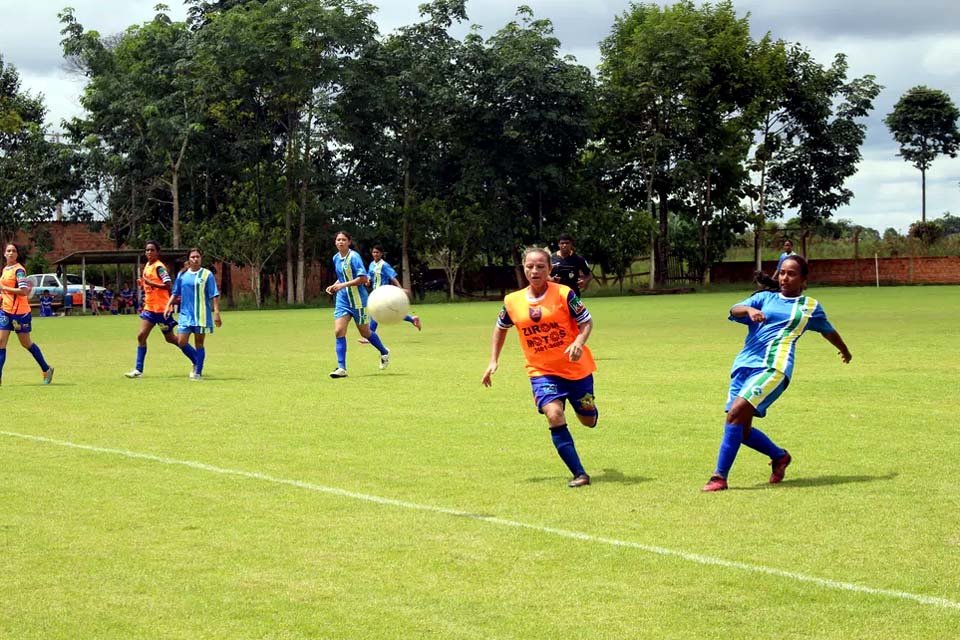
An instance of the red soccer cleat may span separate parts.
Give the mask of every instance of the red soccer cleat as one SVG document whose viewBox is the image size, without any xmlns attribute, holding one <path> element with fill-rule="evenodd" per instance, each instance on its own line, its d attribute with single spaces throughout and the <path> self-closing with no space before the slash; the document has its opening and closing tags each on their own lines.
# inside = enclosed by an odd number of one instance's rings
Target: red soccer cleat
<svg viewBox="0 0 960 640">
<path fill-rule="evenodd" d="M 769 482 L 771 484 L 778 484 L 784 479 L 786 467 L 791 463 L 792 459 L 789 453 L 785 451 L 785 454 L 781 457 L 777 459 L 771 459 L 770 463 L 772 470 Z"/>
<path fill-rule="evenodd" d="M 710 478 L 707 484 L 702 488 L 701 492 L 712 492 L 726 490 L 728 487 L 727 480 L 718 474 L 713 474 Z"/>
</svg>

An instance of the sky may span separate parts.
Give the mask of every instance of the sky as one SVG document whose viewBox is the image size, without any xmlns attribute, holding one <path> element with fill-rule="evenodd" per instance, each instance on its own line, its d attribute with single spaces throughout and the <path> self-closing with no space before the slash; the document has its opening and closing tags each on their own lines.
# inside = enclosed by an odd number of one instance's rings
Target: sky
<svg viewBox="0 0 960 640">
<path fill-rule="evenodd" d="M 848 79 L 872 73 L 884 88 L 874 103 L 858 173 L 846 183 L 855 195 L 851 203 L 837 210 L 833 215 L 882 232 L 890 226 L 903 234 L 912 222 L 920 218 L 921 194 L 920 172 L 897 155 L 898 147 L 882 121 L 903 93 L 913 86 L 922 85 L 945 91 L 960 108 L 960 0 L 734 0 L 738 15 L 750 14 L 750 27 L 756 39 L 769 32 L 774 38 L 802 44 L 826 67 L 838 52 L 848 55 Z M 61 120 L 82 115 L 79 99 L 84 83 L 64 70 L 57 13 L 72 5 L 78 23 L 105 36 L 151 19 L 158 0 L 0 0 L 0 56 L 19 70 L 22 89 L 34 95 L 43 94 L 48 111 L 48 122 L 56 129 Z M 564 52 L 594 71 L 600 60 L 598 43 L 610 33 L 615 18 L 631 6 L 628 0 L 468 0 L 469 23 L 482 26 L 481 34 L 488 37 L 515 18 L 517 5 L 527 4 L 538 19 L 550 19 Z M 960 216 L 960 160 L 939 156 L 927 173 L 927 219 L 939 218 L 945 211 Z M 418 7 L 422 0 L 379 0 L 375 20 L 384 35 L 418 20 Z M 183 20 L 187 9 L 176 0 L 168 0 L 171 17 Z"/>
</svg>

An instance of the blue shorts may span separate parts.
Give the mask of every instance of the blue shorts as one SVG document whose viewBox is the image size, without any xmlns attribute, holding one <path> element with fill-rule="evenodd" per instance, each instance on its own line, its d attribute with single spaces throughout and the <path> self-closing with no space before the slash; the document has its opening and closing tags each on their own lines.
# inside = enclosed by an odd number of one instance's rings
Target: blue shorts
<svg viewBox="0 0 960 640">
<path fill-rule="evenodd" d="M 740 368 L 731 373 L 731 382 L 724 411 L 728 411 L 737 397 L 741 397 L 754 407 L 756 417 L 763 418 L 766 414 L 767 408 L 776 401 L 789 385 L 789 379 L 784 373 L 774 369 L 766 368 Z"/>
<path fill-rule="evenodd" d="M 140 318 L 156 325 L 161 325 L 161 330 L 163 334 L 166 334 L 173 330 L 177 323 L 172 316 L 164 316 L 164 314 L 159 312 L 143 311 L 140 314 Z"/>
<path fill-rule="evenodd" d="M 13 331 L 17 334 L 27 334 L 31 332 L 32 313 L 28 312 L 23 314 L 13 314 L 0 310 L 0 331 Z"/>
<path fill-rule="evenodd" d="M 213 329 L 205 326 L 191 325 L 187 325 L 177 324 L 177 334 L 204 334 L 213 333 Z"/>
<path fill-rule="evenodd" d="M 598 414 L 593 391 L 593 374 L 578 380 L 570 380 L 557 376 L 537 376 L 530 379 L 535 402 L 539 412 L 543 414 L 543 406 L 555 400 L 570 401 L 572 407 L 577 415 L 588 416 L 594 416 Z"/>
<path fill-rule="evenodd" d="M 356 324 L 359 325 L 368 323 L 368 317 L 365 308 L 354 308 L 342 305 L 338 303 L 335 308 L 334 317 L 336 319 L 347 316 L 351 316 Z"/>
</svg>

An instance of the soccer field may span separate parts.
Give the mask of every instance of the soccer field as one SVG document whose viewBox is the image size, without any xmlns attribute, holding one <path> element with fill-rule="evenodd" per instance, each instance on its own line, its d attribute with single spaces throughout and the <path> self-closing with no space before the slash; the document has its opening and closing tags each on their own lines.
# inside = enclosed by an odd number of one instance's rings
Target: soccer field
<svg viewBox="0 0 960 640">
<path fill-rule="evenodd" d="M 960 454 L 959 287 L 811 289 L 854 354 L 847 366 L 817 333 L 801 338 L 792 385 L 758 425 L 795 457 L 781 486 L 769 486 L 766 459 L 742 448 L 725 493 L 700 493 L 716 462 L 730 365 L 743 342 L 744 328 L 726 320 L 728 308 L 750 292 L 585 300 L 594 318 L 598 428 L 570 427 L 593 485 L 574 490 L 532 400 L 514 330 L 510 333 L 492 389 L 480 386 L 499 302 L 419 306 L 423 333 L 404 323 L 380 328 L 393 362 L 379 372 L 377 353 L 349 329 L 348 379 L 329 380 L 335 361 L 330 309 L 224 313 L 224 326 L 209 338 L 204 381 L 191 382 L 187 358 L 152 334 L 143 379 L 125 379 L 135 359 L 136 317 L 35 318 L 33 336 L 56 371 L 54 383 L 44 388 L 34 360 L 11 338 L 0 391 L 4 400 L 0 442 L 0 638 L 844 638 L 955 638 L 960 632 Z"/>
</svg>

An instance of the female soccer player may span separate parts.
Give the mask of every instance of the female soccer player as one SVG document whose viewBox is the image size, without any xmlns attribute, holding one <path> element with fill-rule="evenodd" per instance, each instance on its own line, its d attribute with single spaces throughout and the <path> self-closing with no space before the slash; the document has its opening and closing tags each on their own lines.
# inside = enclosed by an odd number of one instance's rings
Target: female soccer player
<svg viewBox="0 0 960 640">
<path fill-rule="evenodd" d="M 172 286 L 172 279 L 164 264 L 160 261 L 160 246 L 155 240 L 149 240 L 145 245 L 145 254 L 147 263 L 144 267 L 141 278 L 138 282 L 144 293 L 144 305 L 140 317 L 140 325 L 137 337 L 138 344 L 135 368 L 124 375 L 129 378 L 142 378 L 147 350 L 147 338 L 156 324 L 161 325 L 161 332 L 168 343 L 178 346 L 194 367 L 196 364 L 196 350 L 188 343 L 180 346 L 173 332 L 176 322 L 171 318 L 164 315 Z"/>
<path fill-rule="evenodd" d="M 576 294 L 568 286 L 550 282 L 551 256 L 545 249 L 532 248 L 526 250 L 523 257 L 524 272 L 529 284 L 527 288 L 507 295 L 493 331 L 490 362 L 481 380 L 483 385 L 490 387 L 509 328 L 514 325 L 518 332 L 537 408 L 547 419 L 554 446 L 574 478 L 568 482 L 568 487 L 580 487 L 590 484 L 590 478 L 580 461 L 565 415 L 565 404 L 568 399 L 580 422 L 588 427 L 594 427 L 598 419 L 593 390 L 593 373 L 596 367 L 590 351 L 585 344 L 592 331 L 592 318 Z"/>
<path fill-rule="evenodd" d="M 760 291 L 731 308 L 729 320 L 748 325 L 745 345 L 733 363 L 726 410 L 727 414 L 725 429 L 719 452 L 716 470 L 702 490 L 706 492 L 727 490 L 727 478 L 742 443 L 769 457 L 772 469 L 769 484 L 781 483 L 792 458 L 788 452 L 775 444 L 760 430 L 752 426 L 754 416 L 763 418 L 769 406 L 787 389 L 793 372 L 796 342 L 805 331 L 812 330 L 822 334 L 838 351 L 842 361 L 847 364 L 853 357 L 840 335 L 831 325 L 818 301 L 803 294 L 809 271 L 807 262 L 797 254 L 785 258 L 779 271 L 780 292 Z"/>
<path fill-rule="evenodd" d="M 346 231 L 339 231 L 335 236 L 335 244 L 337 251 L 333 258 L 333 265 L 338 281 L 325 289 L 328 294 L 336 296 L 334 316 L 334 325 L 336 340 L 336 353 L 338 366 L 329 374 L 331 378 L 347 378 L 346 363 L 347 344 L 345 336 L 350 317 L 354 321 L 362 337 L 366 338 L 380 353 L 380 369 L 386 369 L 389 363 L 389 352 L 376 333 L 371 332 L 366 316 L 367 285 L 369 281 L 359 254 L 350 248 L 352 238 Z"/>
<path fill-rule="evenodd" d="M 164 311 L 164 317 L 169 318 L 172 312 L 175 301 L 179 301 L 178 331 L 177 342 L 181 348 L 189 344 L 190 335 L 194 335 L 195 349 L 195 365 L 190 374 L 190 380 L 201 380 L 205 358 L 205 333 L 213 333 L 215 327 L 222 326 L 219 305 L 219 291 L 213 273 L 201 266 L 202 253 L 198 247 L 189 249 L 187 265 L 175 281 L 171 294 Z"/>
<path fill-rule="evenodd" d="M 51 384 L 55 370 L 47 364 L 38 345 L 33 343 L 30 336 L 32 316 L 28 298 L 31 290 L 25 269 L 19 262 L 19 251 L 15 244 L 7 243 L 4 250 L 5 263 L 0 280 L 0 292 L 2 292 L 2 303 L 0 303 L 0 379 L 2 379 L 2 370 L 5 363 L 7 345 L 11 331 L 15 332 L 22 347 L 28 350 L 37 362 L 43 374 L 43 384 Z"/>
<path fill-rule="evenodd" d="M 401 283 L 397 280 L 397 274 L 393 267 L 383 259 L 384 254 L 381 244 L 373 245 L 371 252 L 373 259 L 367 270 L 368 275 L 371 285 L 371 290 L 375 290 L 387 283 L 402 289 Z M 420 331 L 422 326 L 419 316 L 407 314 L 403 320 L 412 324 Z M 376 332 L 378 325 L 377 320 L 371 317 L 369 324 L 371 332 Z M 366 338 L 361 338 L 357 341 L 363 344 L 370 343 Z"/>
</svg>

